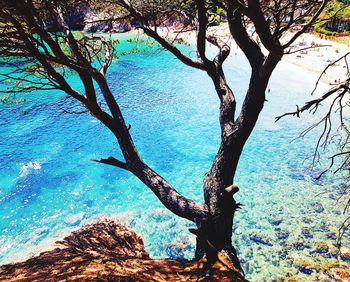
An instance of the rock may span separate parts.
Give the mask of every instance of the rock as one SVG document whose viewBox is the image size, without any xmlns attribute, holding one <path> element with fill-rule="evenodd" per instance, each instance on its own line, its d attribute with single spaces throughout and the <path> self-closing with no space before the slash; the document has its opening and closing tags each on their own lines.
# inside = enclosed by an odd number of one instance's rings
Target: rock
<svg viewBox="0 0 350 282">
<path fill-rule="evenodd" d="M 87 32 L 91 33 L 96 32 L 107 32 L 111 30 L 113 25 L 112 26 L 112 22 L 108 21 L 104 21 L 110 17 L 111 16 L 105 13 L 96 13 L 96 12 L 92 10 L 85 14 L 84 21 L 86 23 L 83 29 L 83 32 Z"/>
<path fill-rule="evenodd" d="M 75 4 L 68 4 L 66 11 L 64 15 L 64 20 L 71 30 L 82 30 L 85 24 L 84 23 L 85 15 L 92 11 L 92 7 L 87 2 L 81 1 L 81 3 Z M 45 28 L 49 31 L 53 32 L 57 31 L 61 31 L 62 29 L 61 25 L 59 24 L 58 15 L 51 13 L 46 14 L 42 15 L 43 20 L 45 23 Z"/>
<path fill-rule="evenodd" d="M 289 232 L 284 230 L 279 230 L 281 231 L 276 232 L 276 237 L 280 240 L 284 240 L 288 238 L 289 236 Z"/>
<path fill-rule="evenodd" d="M 87 225 L 72 233 L 61 241 L 57 243 L 59 247 L 43 253 L 24 262 L 0 266 L 0 281 L 21 281 L 25 282 L 38 281 L 80 281 L 138 281 L 142 282 L 151 281 L 205 281 L 204 272 L 205 259 L 190 261 L 183 261 L 167 259 L 152 260 L 146 251 L 141 237 L 132 230 L 109 219 L 104 219 Z M 227 257 L 220 252 L 218 256 L 220 262 L 216 262 L 213 266 L 213 276 L 210 281 L 232 281 L 241 282 L 246 281 L 230 262 Z"/>
<path fill-rule="evenodd" d="M 330 277 L 334 279 L 334 281 L 350 281 L 350 271 L 349 267 L 334 267 L 325 272 L 330 276 Z"/>
<path fill-rule="evenodd" d="M 170 258 L 177 259 L 185 259 L 186 256 L 188 252 L 192 252 L 194 255 L 194 251 L 195 251 L 193 246 L 189 244 L 178 242 L 176 242 L 165 246 L 165 250 L 167 254 Z"/>
<path fill-rule="evenodd" d="M 118 17 L 115 13 L 113 14 L 98 11 L 92 4 L 85 1 L 81 1 L 80 3 L 76 4 L 77 3 L 68 4 L 64 16 L 64 20 L 71 30 L 89 32 L 117 32 L 117 33 L 130 31 L 133 28 L 131 24 L 126 21 L 121 21 L 116 22 L 108 21 L 108 19 Z M 53 13 L 42 15 L 45 23 L 45 28 L 49 31 L 60 31 L 63 29 L 59 23 L 58 16 Z"/>
<path fill-rule="evenodd" d="M 271 243 L 272 239 L 262 235 L 257 234 L 253 234 L 251 235 L 250 235 L 249 239 L 258 244 L 261 244 L 269 246 L 273 246 L 272 241 Z"/>
<path fill-rule="evenodd" d="M 308 248 L 309 250 L 310 246 L 306 245 L 304 242 L 300 241 L 292 244 L 292 248 L 296 250 L 305 250 L 303 249 Z"/>
<path fill-rule="evenodd" d="M 85 212 L 82 212 L 75 214 L 67 217 L 66 219 L 65 217 L 64 222 L 70 225 L 76 226 L 77 225 L 83 220 L 86 214 Z"/>
<path fill-rule="evenodd" d="M 305 238 L 309 239 L 313 238 L 313 236 L 308 228 L 303 228 L 301 234 L 302 232 L 302 234 Z"/>
<path fill-rule="evenodd" d="M 341 247 L 340 250 L 340 256 L 342 260 L 346 261 L 350 261 L 350 248 L 346 247 Z"/>
<path fill-rule="evenodd" d="M 64 1 L 68 2 L 65 8 L 64 18 L 65 22 L 71 30 L 89 32 L 111 32 L 120 33 L 127 32 L 133 29 L 140 28 L 142 23 L 139 21 L 132 21 L 132 23 L 128 20 L 111 21 L 110 19 L 126 16 L 124 14 L 120 14 L 117 10 L 110 11 L 106 10 L 102 11 L 99 7 L 94 6 L 93 1 Z M 177 15 L 173 18 L 171 17 L 162 23 L 160 27 L 166 27 L 173 28 L 177 30 L 183 30 L 184 27 L 188 27 L 191 23 L 188 18 L 188 17 Z M 62 27 L 59 23 L 59 19 L 57 13 L 47 13 L 40 15 L 44 22 L 46 30 L 53 32 L 62 31 Z"/>
<path fill-rule="evenodd" d="M 334 240 L 338 239 L 337 238 L 337 234 L 333 232 L 330 232 L 326 234 L 327 239 Z"/>
<path fill-rule="evenodd" d="M 325 254 L 329 252 L 329 247 L 327 243 L 325 242 L 320 242 L 316 245 L 316 249 L 310 253 L 312 253 Z"/>
<path fill-rule="evenodd" d="M 311 207 L 315 212 L 319 213 L 322 213 L 324 210 L 324 208 L 322 204 L 320 203 L 313 203 L 312 205 L 311 203 Z"/>
<path fill-rule="evenodd" d="M 299 268 L 299 271 L 304 274 L 311 275 L 313 272 L 313 270 L 308 268 Z"/>
<path fill-rule="evenodd" d="M 274 219 L 270 219 L 269 222 L 273 225 L 277 226 L 281 224 L 283 220 L 279 218 L 272 218 Z"/>
<path fill-rule="evenodd" d="M 124 33 L 132 30 L 133 28 L 133 26 L 128 22 L 120 22 L 118 23 L 113 23 L 111 31 L 117 33 Z"/>
</svg>

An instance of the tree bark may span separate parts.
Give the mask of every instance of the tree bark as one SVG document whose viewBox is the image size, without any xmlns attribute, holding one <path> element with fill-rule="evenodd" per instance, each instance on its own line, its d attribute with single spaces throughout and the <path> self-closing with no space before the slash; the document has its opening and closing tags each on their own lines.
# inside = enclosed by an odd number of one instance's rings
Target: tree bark
<svg viewBox="0 0 350 282">
<path fill-rule="evenodd" d="M 209 264 L 213 263 L 217 258 L 217 254 L 224 252 L 230 259 L 234 267 L 243 273 L 235 249 L 232 244 L 232 229 L 235 212 L 239 206 L 234 199 L 234 194 L 239 190 L 234 186 L 232 186 L 238 163 L 244 146 L 254 128 L 264 104 L 265 98 L 265 92 L 270 77 L 273 70 L 282 56 L 282 52 L 280 54 L 268 56 L 260 67 L 252 70 L 249 87 L 240 114 L 236 120 L 234 116 L 236 104 L 234 96 L 232 91 L 227 84 L 222 68 L 221 64 L 215 64 L 215 68 L 208 71 L 209 76 L 212 78 L 217 93 L 220 99 L 220 112 L 221 142 L 220 147 L 209 172 L 204 176 L 204 193 L 205 203 L 208 207 L 209 211 L 209 216 L 206 221 L 197 223 L 198 229 L 197 231 L 198 235 L 196 257 L 200 257 L 206 254 Z M 213 247 L 217 252 L 210 251 Z"/>
</svg>

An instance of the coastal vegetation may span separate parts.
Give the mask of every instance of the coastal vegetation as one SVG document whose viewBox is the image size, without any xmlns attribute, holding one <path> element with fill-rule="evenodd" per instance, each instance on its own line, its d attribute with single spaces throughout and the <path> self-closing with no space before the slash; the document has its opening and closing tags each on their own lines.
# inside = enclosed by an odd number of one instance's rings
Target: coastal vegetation
<svg viewBox="0 0 350 282">
<path fill-rule="evenodd" d="M 234 180 L 242 153 L 255 127 L 265 104 L 269 80 L 283 56 L 289 53 L 292 45 L 315 24 L 326 8 L 328 1 L 282 1 L 284 5 L 279 5 L 279 1 L 150 1 L 138 1 L 110 0 L 97 8 L 105 17 L 95 20 L 104 27 L 108 24 L 111 28 L 116 21 L 124 26 L 137 28 L 188 67 L 204 73 L 213 86 L 213 91 L 219 103 L 220 145 L 210 167 L 203 179 L 203 190 L 204 202 L 193 201 L 178 191 L 143 159 L 132 136 L 132 126 L 128 124 L 123 114 L 123 108 L 119 103 L 118 96 L 110 86 L 112 82 L 107 74 L 114 61 L 118 59 L 116 52 L 117 41 L 109 34 L 87 34 L 73 32 L 65 14 L 72 11 L 72 3 L 78 5 L 94 5 L 89 3 L 72 1 L 67 4 L 60 1 L 3 0 L 0 5 L 1 26 L 0 59 L 11 66 L 10 72 L 1 74 L 3 82 L 14 81 L 13 87 L 1 91 L 7 94 L 37 91 L 42 94 L 50 90 L 61 91 L 84 107 L 83 113 L 87 112 L 101 123 L 115 138 L 115 150 L 120 149 L 122 157 L 109 156 L 100 158 L 94 161 L 131 173 L 153 192 L 164 206 L 174 214 L 193 223 L 196 227 L 189 230 L 197 239 L 195 258 L 202 261 L 205 256 L 205 263 L 200 265 L 206 276 L 220 276 L 220 268 L 216 267 L 220 258 L 224 258 L 230 272 L 228 276 L 238 276 L 243 280 L 244 272 L 233 245 L 232 232 L 236 211 L 242 206 L 235 199 L 239 189 Z M 231 52 L 231 46 L 207 27 L 223 20 L 227 20 L 230 36 L 243 52 L 250 65 L 250 73 L 241 108 L 237 103 L 235 85 L 229 85 L 224 66 Z M 334 101 L 341 101 L 348 89 L 348 78 L 319 100 L 311 101 L 304 107 L 290 114 L 297 115 L 304 111 L 313 109 L 334 93 L 340 94 Z M 188 56 L 179 46 L 177 35 L 195 30 L 195 42 L 188 47 L 195 51 Z M 79 79 L 80 88 L 70 83 L 69 78 L 73 75 Z M 267 239 L 260 236 L 251 236 L 255 241 L 270 244 Z M 208 50 L 209 43 L 215 47 L 215 55 L 211 56 Z M 121 55 L 137 53 L 140 49 L 134 49 Z M 141 247 L 142 258 L 148 256 Z M 248 32 L 248 27 L 255 29 L 253 34 Z M 17 58 L 25 59 L 24 63 L 18 63 Z M 58 16 L 48 20 L 51 14 Z M 172 34 L 166 32 L 171 26 Z"/>
<path fill-rule="evenodd" d="M 348 35 L 350 30 L 350 7 L 348 2 L 346 1 L 333 0 L 328 3 L 324 11 L 320 17 L 321 20 L 317 23 L 316 22 L 314 27 L 316 32 L 323 34 L 327 36 L 341 36 Z"/>
</svg>

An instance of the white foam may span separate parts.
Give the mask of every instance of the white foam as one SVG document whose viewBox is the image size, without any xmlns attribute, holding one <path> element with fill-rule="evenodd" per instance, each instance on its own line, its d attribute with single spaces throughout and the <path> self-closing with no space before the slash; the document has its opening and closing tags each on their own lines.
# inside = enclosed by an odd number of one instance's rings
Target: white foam
<svg viewBox="0 0 350 282">
<path fill-rule="evenodd" d="M 31 171 L 36 170 L 40 170 L 41 168 L 41 164 L 35 161 L 33 162 L 29 162 L 21 166 L 21 170 L 20 177 L 24 177 L 28 175 Z"/>
</svg>

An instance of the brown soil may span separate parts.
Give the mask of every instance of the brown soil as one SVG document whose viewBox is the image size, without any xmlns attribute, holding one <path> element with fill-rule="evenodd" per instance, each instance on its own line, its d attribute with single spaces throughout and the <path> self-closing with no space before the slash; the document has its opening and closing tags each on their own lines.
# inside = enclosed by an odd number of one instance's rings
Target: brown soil
<svg viewBox="0 0 350 282">
<path fill-rule="evenodd" d="M 114 221 L 106 219 L 96 223 L 87 225 L 72 233 L 61 241 L 57 242 L 58 247 L 53 250 L 41 253 L 39 256 L 31 258 L 24 262 L 17 263 L 0 266 L 0 281 L 120 281 L 246 281 L 230 264 L 223 255 L 219 253 L 219 261 L 214 265 L 212 277 L 205 277 L 203 269 L 205 263 L 205 259 L 194 261 L 182 261 L 167 259 L 151 259 L 145 250 L 142 238 L 133 231 Z"/>
</svg>

